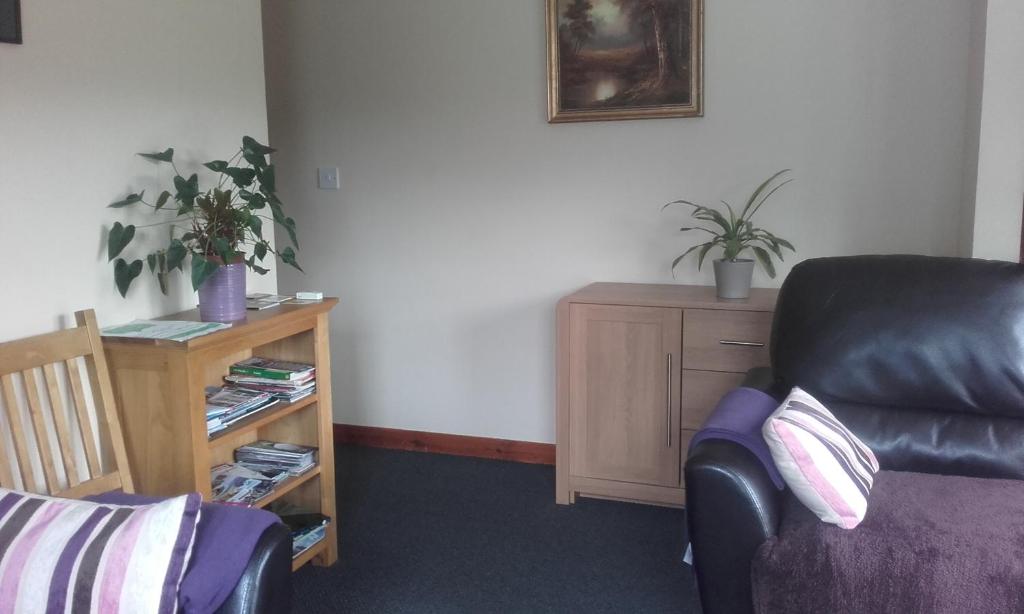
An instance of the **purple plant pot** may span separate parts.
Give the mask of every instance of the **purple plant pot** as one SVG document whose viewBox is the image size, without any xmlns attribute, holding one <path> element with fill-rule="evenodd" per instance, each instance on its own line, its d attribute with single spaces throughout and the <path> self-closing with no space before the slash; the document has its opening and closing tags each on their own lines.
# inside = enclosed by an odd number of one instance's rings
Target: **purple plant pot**
<svg viewBox="0 0 1024 614">
<path fill-rule="evenodd" d="M 201 320 L 208 322 L 231 322 L 246 318 L 246 265 L 240 262 L 221 266 L 203 282 L 198 291 L 199 295 L 199 308 Z"/>
</svg>

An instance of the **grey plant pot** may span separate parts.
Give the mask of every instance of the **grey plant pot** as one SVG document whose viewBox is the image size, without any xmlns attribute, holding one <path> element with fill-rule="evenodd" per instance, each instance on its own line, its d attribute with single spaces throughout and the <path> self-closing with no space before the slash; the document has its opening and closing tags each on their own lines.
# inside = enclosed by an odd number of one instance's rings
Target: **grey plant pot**
<svg viewBox="0 0 1024 614">
<path fill-rule="evenodd" d="M 744 299 L 749 297 L 752 280 L 754 261 L 750 259 L 739 259 L 732 261 L 717 258 L 714 262 L 714 270 L 718 297 L 729 299 Z"/>
</svg>

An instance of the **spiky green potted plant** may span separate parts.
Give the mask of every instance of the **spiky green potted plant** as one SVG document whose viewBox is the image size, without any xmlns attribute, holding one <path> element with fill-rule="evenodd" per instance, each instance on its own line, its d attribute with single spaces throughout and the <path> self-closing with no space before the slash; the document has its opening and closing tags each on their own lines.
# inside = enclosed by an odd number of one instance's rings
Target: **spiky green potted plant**
<svg viewBox="0 0 1024 614">
<path fill-rule="evenodd" d="M 249 268 L 262 275 L 270 271 L 260 265 L 269 254 L 275 254 L 284 262 L 300 270 L 293 247 L 278 250 L 264 236 L 264 221 L 270 221 L 285 229 L 293 246 L 298 248 L 294 220 L 286 216 L 276 192 L 274 165 L 268 163 L 266 156 L 275 151 L 246 135 L 239 150 L 231 159 L 206 162 L 203 166 L 218 175 L 215 186 L 200 189 L 198 176 L 194 172 L 186 179 L 175 164 L 173 147 L 157 153 L 143 153 L 138 155 L 157 163 L 171 165 L 174 171 L 173 190 L 164 190 L 151 202 L 145 199 L 144 191 L 133 193 L 108 206 L 117 209 L 142 206 L 152 208 L 152 214 L 166 218 L 151 224 L 137 225 L 115 222 L 108 235 L 108 261 L 113 261 L 116 286 L 123 298 L 144 267 L 142 258 L 129 261 L 120 256 L 136 235 L 136 228 L 168 227 L 168 245 L 145 256 L 150 272 L 155 275 L 163 294 L 168 293 L 168 276 L 175 270 L 184 270 L 188 257 L 192 287 L 199 292 L 201 319 L 208 321 L 234 321 L 245 317 L 245 269 Z M 244 247 L 251 246 L 251 254 L 246 258 Z"/>
<path fill-rule="evenodd" d="M 697 226 L 680 228 L 682 232 L 700 231 L 711 236 L 708 241 L 692 246 L 673 260 L 671 267 L 674 277 L 676 266 L 689 254 L 697 250 L 699 271 L 707 254 L 713 249 L 719 247 L 723 249 L 722 258 L 714 260 L 715 277 L 718 296 L 722 298 L 749 298 L 754 261 L 740 256 L 749 249 L 770 277 L 774 278 L 776 273 L 772 258 L 783 260 L 783 248 L 795 252 L 793 245 L 788 241 L 752 224 L 752 218 L 766 201 L 777 191 L 793 179 L 782 177 L 791 170 L 785 169 L 774 174 L 760 185 L 751 195 L 738 216 L 730 204 L 722 200 L 724 211 L 685 200 L 677 200 L 663 205 L 662 210 L 673 205 L 691 206 L 691 217 L 707 223 L 712 227 Z"/>
</svg>

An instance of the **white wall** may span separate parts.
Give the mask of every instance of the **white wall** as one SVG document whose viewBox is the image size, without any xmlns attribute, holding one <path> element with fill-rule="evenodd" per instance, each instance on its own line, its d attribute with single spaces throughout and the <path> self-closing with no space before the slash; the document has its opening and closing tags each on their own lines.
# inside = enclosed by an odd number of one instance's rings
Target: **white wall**
<svg viewBox="0 0 1024 614">
<path fill-rule="evenodd" d="M 883 252 L 956 253 L 964 159 L 970 8 L 963 0 L 707 2 L 706 117 L 561 125 L 545 123 L 544 3 L 495 0 L 367 0 L 286 2 L 263 1 L 271 139 L 279 146 L 282 192 L 295 208 L 308 276 L 282 272 L 282 290 L 319 289 L 342 298 L 332 318 L 336 422 L 552 442 L 554 306 L 557 298 L 591 281 L 672 282 L 668 263 L 689 244 L 675 230 L 685 221 L 681 213 L 660 214 L 658 205 L 674 198 L 739 200 L 773 171 L 790 166 L 798 179 L 764 209 L 759 222 L 798 245 L 797 260 L 824 255 Z M 315 167 L 338 165 L 343 189 L 331 192 L 315 190 Z M 711 283 L 710 266 L 700 273 L 687 261 L 679 272 L 679 282 Z M 756 285 L 778 284 L 758 273 Z"/>
<path fill-rule="evenodd" d="M 1022 204 L 1024 196 L 1024 74 L 1024 4 L 1017 0 L 988 0 L 985 40 L 983 90 L 981 94 L 979 133 L 977 144 L 976 192 L 974 198 L 972 256 L 1017 261 L 1020 253 Z"/>
<path fill-rule="evenodd" d="M 24 45 L 0 44 L 0 244 L 3 254 L 0 341 L 53 330 L 66 324 L 73 310 L 95 306 L 101 325 L 164 314 L 196 305 L 189 282 L 180 275 L 170 298 L 164 298 L 147 270 L 135 283 L 124 301 L 115 289 L 111 264 L 106 263 L 105 228 L 123 218 L 105 206 L 134 189 L 148 188 L 152 195 L 170 183 L 171 175 L 133 154 L 176 146 L 180 170 L 191 173 L 200 162 L 232 155 L 245 133 L 262 140 L 267 136 L 260 11 L 257 0 L 175 0 L 32 0 L 21 2 Z M 275 291 L 275 272 L 253 283 L 253 288 Z M 164 232 L 147 232 L 149 243 L 165 238 Z M 140 215 L 135 223 L 151 222 L 152 216 Z"/>
</svg>

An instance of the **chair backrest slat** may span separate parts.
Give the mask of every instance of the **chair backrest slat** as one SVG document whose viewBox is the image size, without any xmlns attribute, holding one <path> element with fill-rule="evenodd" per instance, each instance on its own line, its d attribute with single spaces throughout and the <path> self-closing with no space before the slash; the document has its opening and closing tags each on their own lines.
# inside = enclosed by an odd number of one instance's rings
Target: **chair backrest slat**
<svg viewBox="0 0 1024 614">
<path fill-rule="evenodd" d="M 0 375 L 7 417 L 17 457 L 18 467 L 22 483 L 25 489 L 38 492 L 42 489 L 36 482 L 30 459 L 26 432 L 21 415 L 21 407 L 15 390 L 13 374 L 6 373 Z"/>
<path fill-rule="evenodd" d="M 51 409 L 65 474 L 70 486 L 77 486 L 81 481 L 75 461 L 74 447 L 75 443 L 72 438 L 65 407 L 60 389 L 58 376 L 54 362 L 43 366 L 43 371 Z"/>
<path fill-rule="evenodd" d="M 85 450 L 90 475 L 97 475 L 101 470 L 97 446 L 86 399 L 79 365 L 77 359 L 66 359 L 67 372 L 72 391 L 72 396 Z"/>
<path fill-rule="evenodd" d="M 35 435 L 35 444 L 38 448 L 41 463 L 48 492 L 54 492 L 59 488 L 53 456 L 38 389 L 38 380 L 35 369 L 29 369 L 22 372 L 22 376 L 24 380 L 30 415 Z"/>
<path fill-rule="evenodd" d="M 0 485 L 53 495 L 78 497 L 119 488 L 132 493 L 132 482 L 109 374 L 94 312 L 76 312 L 77 328 L 0 344 L 0 384 L 2 403 L 13 446 L 0 433 Z M 88 373 L 88 386 L 81 373 L 82 362 Z M 84 453 L 86 468 L 80 461 Z"/>
</svg>

